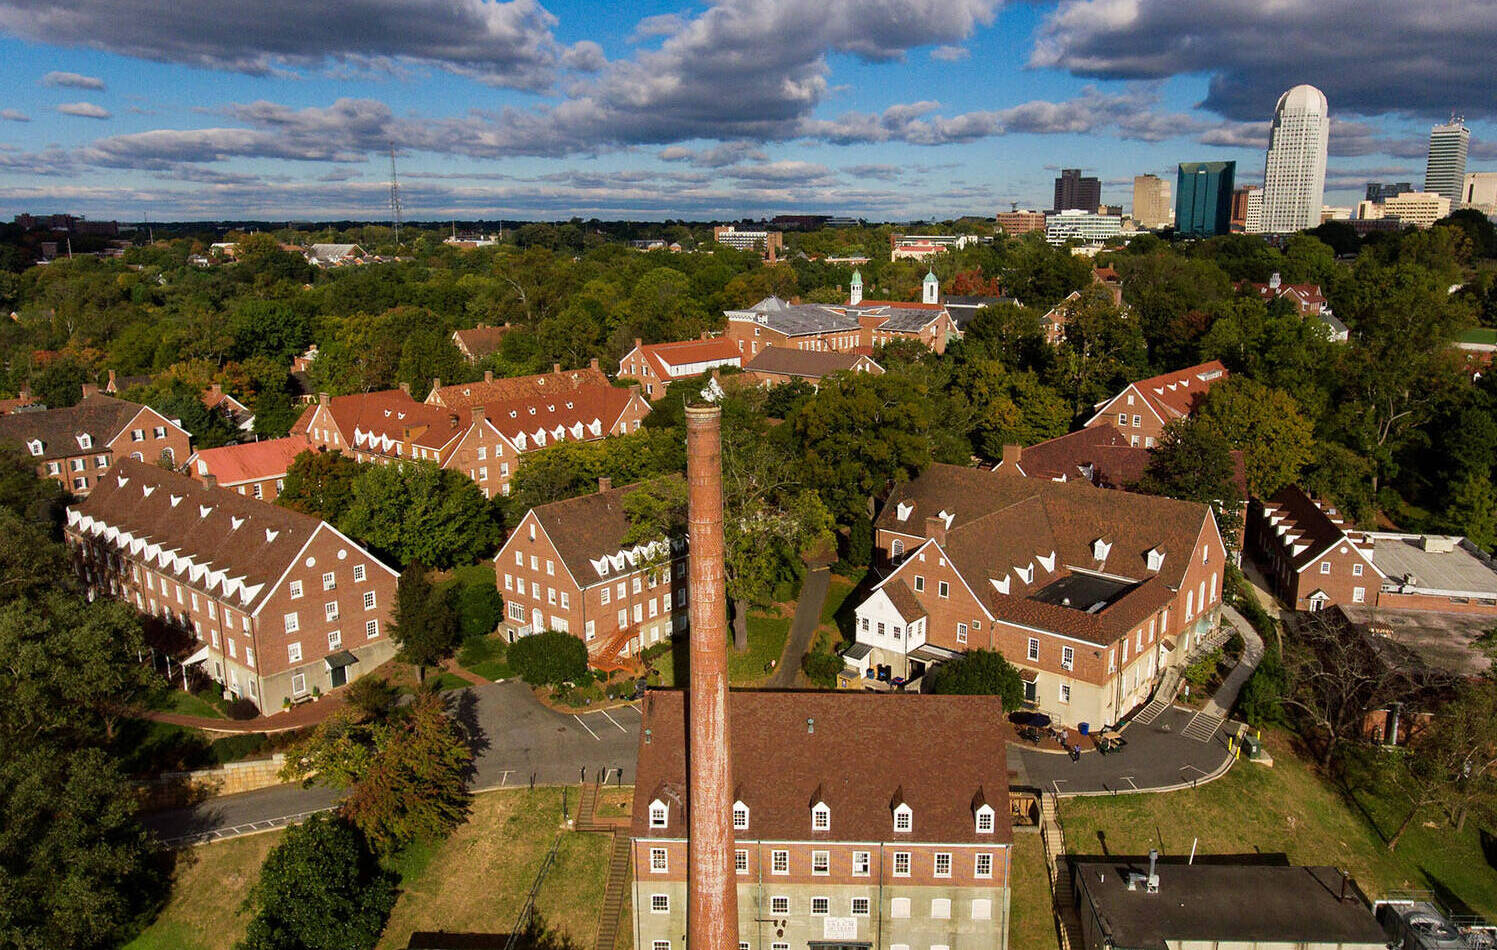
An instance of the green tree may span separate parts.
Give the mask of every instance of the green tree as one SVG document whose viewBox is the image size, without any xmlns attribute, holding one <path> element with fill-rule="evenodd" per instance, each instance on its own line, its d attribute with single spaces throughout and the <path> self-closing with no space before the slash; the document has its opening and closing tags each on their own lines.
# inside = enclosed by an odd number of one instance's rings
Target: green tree
<svg viewBox="0 0 1497 950">
<path fill-rule="evenodd" d="M 31 374 L 30 388 L 34 398 L 50 408 L 60 408 L 72 406 L 81 401 L 83 384 L 93 382 L 94 374 L 76 359 L 70 356 L 63 356 L 52 360 Z"/>
<path fill-rule="evenodd" d="M 555 685 L 580 678 L 587 672 L 587 648 L 581 639 L 569 633 L 548 630 L 520 638 L 510 645 L 507 654 L 507 663 L 524 681 L 533 685 Z"/>
<path fill-rule="evenodd" d="M 457 592 L 457 609 L 460 636 L 464 639 L 477 636 L 485 636 L 494 632 L 503 617 L 504 599 L 495 586 L 487 583 L 464 584 Z"/>
<path fill-rule="evenodd" d="M 341 530 L 402 565 L 417 561 L 441 569 L 472 562 L 493 549 L 502 534 L 498 512 L 473 481 L 458 472 L 439 468 L 435 463 L 415 460 L 396 465 L 372 465 L 363 467 L 351 484 L 352 500 L 337 524 Z"/>
<path fill-rule="evenodd" d="M 397 586 L 396 604 L 392 618 L 391 635 L 400 646 L 399 658 L 417 667 L 419 681 L 424 681 L 426 668 L 438 666 L 453 654 L 458 642 L 458 620 L 445 592 L 431 584 L 424 565 L 417 561 L 412 563 L 401 573 Z"/>
<path fill-rule="evenodd" d="M 301 825 L 288 828 L 282 841 L 269 854 L 243 908 L 252 914 L 246 937 L 236 945 L 238 950 L 368 950 L 376 945 L 396 900 L 395 875 L 382 869 L 356 829 L 342 819 L 318 814 Z"/>
<path fill-rule="evenodd" d="M 1443 520 L 1449 529 L 1463 535 L 1483 550 L 1490 551 L 1497 545 L 1497 490 L 1487 475 L 1469 475 L 1455 486 Z"/>
<path fill-rule="evenodd" d="M 1301 412 L 1293 397 L 1281 390 L 1271 389 L 1255 380 L 1237 376 L 1212 387 L 1198 415 L 1216 427 L 1234 448 L 1243 451 L 1248 493 L 1257 498 L 1268 498 L 1285 485 L 1297 482 L 1301 471 L 1310 460 L 1313 446 L 1312 424 Z"/>
<path fill-rule="evenodd" d="M 1241 518 L 1242 496 L 1235 482 L 1235 466 L 1232 459 L 1230 443 L 1211 422 L 1198 418 L 1189 420 L 1175 420 L 1167 424 L 1160 443 L 1150 451 L 1150 462 L 1135 489 L 1143 492 L 1207 504 L 1212 507 L 1222 536 L 1229 548 L 1234 547 Z"/>
<path fill-rule="evenodd" d="M 309 450 L 296 455 L 288 469 L 283 488 L 277 496 L 276 504 L 311 515 L 332 523 L 340 521 L 353 502 L 352 483 L 362 468 L 355 460 L 336 450 L 329 452 Z"/>
<path fill-rule="evenodd" d="M 935 667 L 931 674 L 931 692 L 939 694 L 981 695 L 996 695 L 1002 699 L 1004 710 L 1021 709 L 1024 699 L 1024 687 L 1018 669 L 1008 662 L 1000 652 L 983 649 L 977 649 Z"/>
</svg>

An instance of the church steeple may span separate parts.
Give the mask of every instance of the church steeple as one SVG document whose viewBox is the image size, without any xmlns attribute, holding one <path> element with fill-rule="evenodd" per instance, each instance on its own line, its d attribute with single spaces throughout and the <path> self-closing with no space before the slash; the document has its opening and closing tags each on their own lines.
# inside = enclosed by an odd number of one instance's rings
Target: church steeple
<svg viewBox="0 0 1497 950">
<path fill-rule="evenodd" d="M 938 304 L 940 301 L 940 287 L 938 279 L 932 269 L 928 271 L 923 283 L 923 302 L 927 304 Z"/>
<path fill-rule="evenodd" d="M 860 271 L 855 269 L 852 275 L 850 283 L 850 288 L 849 305 L 855 306 L 861 303 L 863 296 L 863 283 Z"/>
</svg>

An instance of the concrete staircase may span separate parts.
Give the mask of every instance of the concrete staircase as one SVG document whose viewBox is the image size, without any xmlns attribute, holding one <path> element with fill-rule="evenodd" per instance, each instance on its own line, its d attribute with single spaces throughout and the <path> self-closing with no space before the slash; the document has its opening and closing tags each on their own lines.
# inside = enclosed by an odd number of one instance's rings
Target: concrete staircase
<svg viewBox="0 0 1497 950">
<path fill-rule="evenodd" d="M 1153 722 L 1170 707 L 1180 684 L 1182 674 L 1179 667 L 1172 667 L 1167 670 L 1163 679 L 1155 692 L 1154 697 L 1138 714 L 1133 717 L 1132 722 L 1139 725 L 1148 725 Z"/>
<path fill-rule="evenodd" d="M 1052 893 L 1052 899 L 1060 950 L 1083 950 L 1083 942 L 1079 916 L 1075 906 L 1075 898 L 1070 872 L 1064 863 L 1065 851 L 1064 831 L 1059 819 L 1056 795 L 1041 793 L 1040 830 Z"/>
<path fill-rule="evenodd" d="M 626 832 L 614 834 L 608 869 L 608 880 L 594 943 L 594 950 L 614 950 L 622 920 L 622 910 L 629 882 L 630 837 Z"/>
<path fill-rule="evenodd" d="M 1226 720 L 1222 717 L 1212 714 L 1203 708 L 1194 715 L 1182 731 L 1183 736 L 1202 742 L 1210 742 Z"/>
</svg>

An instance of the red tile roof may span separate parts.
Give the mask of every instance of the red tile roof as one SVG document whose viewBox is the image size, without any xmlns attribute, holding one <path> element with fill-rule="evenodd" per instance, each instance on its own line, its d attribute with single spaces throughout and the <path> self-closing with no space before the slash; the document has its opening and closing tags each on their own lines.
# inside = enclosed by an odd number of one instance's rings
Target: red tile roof
<svg viewBox="0 0 1497 950">
<path fill-rule="evenodd" d="M 447 445 L 467 428 L 470 414 L 465 410 L 451 409 L 417 402 L 405 391 L 397 389 L 344 396 L 331 397 L 329 409 L 346 443 L 355 448 L 362 447 L 361 436 L 385 437 L 402 442 L 408 429 L 411 443 L 435 450 Z"/>
<path fill-rule="evenodd" d="M 198 450 L 189 461 L 189 472 L 195 477 L 212 474 L 220 485 L 229 486 L 246 482 L 283 476 L 296 456 L 310 447 L 305 437 L 288 436 L 284 438 Z"/>
<path fill-rule="evenodd" d="M 1165 422 L 1191 415 L 1197 408 L 1199 401 L 1214 383 L 1227 379 L 1229 372 L 1219 359 L 1205 363 L 1138 381 L 1132 385 L 1151 405 Z M 1099 409 L 1113 400 L 1110 399 L 1099 405 Z"/>
<path fill-rule="evenodd" d="M 525 376 L 504 378 L 443 386 L 432 390 L 425 400 L 429 404 L 458 408 L 463 408 L 474 404 L 491 405 L 504 401 L 522 398 L 535 394 L 548 394 L 590 385 L 610 385 L 607 377 L 595 367 Z"/>
<path fill-rule="evenodd" d="M 726 338 L 714 338 L 705 340 L 697 340 L 641 345 L 637 348 L 643 357 L 648 360 L 657 377 L 668 380 L 675 376 L 670 368 L 689 364 L 717 362 L 739 366 L 741 355 L 736 345 Z"/>
<path fill-rule="evenodd" d="M 631 403 L 638 399 L 647 410 L 648 405 L 634 388 L 622 388 L 609 385 L 591 385 L 544 394 L 531 394 L 523 398 L 483 404 L 485 418 L 501 433 L 514 442 L 522 432 L 529 443 L 539 431 L 545 431 L 547 444 L 555 437 L 557 427 L 567 430 L 561 438 L 586 440 L 606 437 Z"/>
<path fill-rule="evenodd" d="M 732 781 L 738 798 L 749 808 L 749 828 L 740 834 L 756 840 L 962 843 L 1003 845 L 1013 840 L 1008 810 L 1004 712 L 998 697 L 796 691 L 730 691 L 728 721 Z M 686 838 L 687 823 L 685 691 L 651 689 L 644 698 L 631 833 L 636 838 Z M 669 804 L 667 827 L 651 829 L 648 808 L 657 795 Z M 913 811 L 911 832 L 893 832 L 893 807 L 901 801 Z M 811 808 L 818 798 L 830 809 L 830 831 L 812 831 Z M 994 809 L 994 833 L 976 833 L 975 814 L 984 803 Z"/>
<path fill-rule="evenodd" d="M 473 328 L 454 331 L 454 340 L 470 359 L 480 359 L 498 350 L 502 342 L 503 337 L 513 329 L 508 323 L 501 326 L 480 325 Z"/>
</svg>

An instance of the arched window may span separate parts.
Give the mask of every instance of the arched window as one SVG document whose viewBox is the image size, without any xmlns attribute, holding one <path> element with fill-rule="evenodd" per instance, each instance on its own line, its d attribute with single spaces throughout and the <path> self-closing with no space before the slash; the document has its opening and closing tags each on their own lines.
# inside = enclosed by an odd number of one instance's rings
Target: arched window
<svg viewBox="0 0 1497 950">
<path fill-rule="evenodd" d="M 657 799 L 651 803 L 649 811 L 650 828 L 665 828 L 668 824 L 668 806 L 662 801 Z"/>
<path fill-rule="evenodd" d="M 823 802 L 818 802 L 813 806 L 811 814 L 813 831 L 830 831 L 830 808 Z"/>
<path fill-rule="evenodd" d="M 733 807 L 733 827 L 737 830 L 746 830 L 749 826 L 749 809 L 742 801 L 736 801 Z"/>
</svg>

